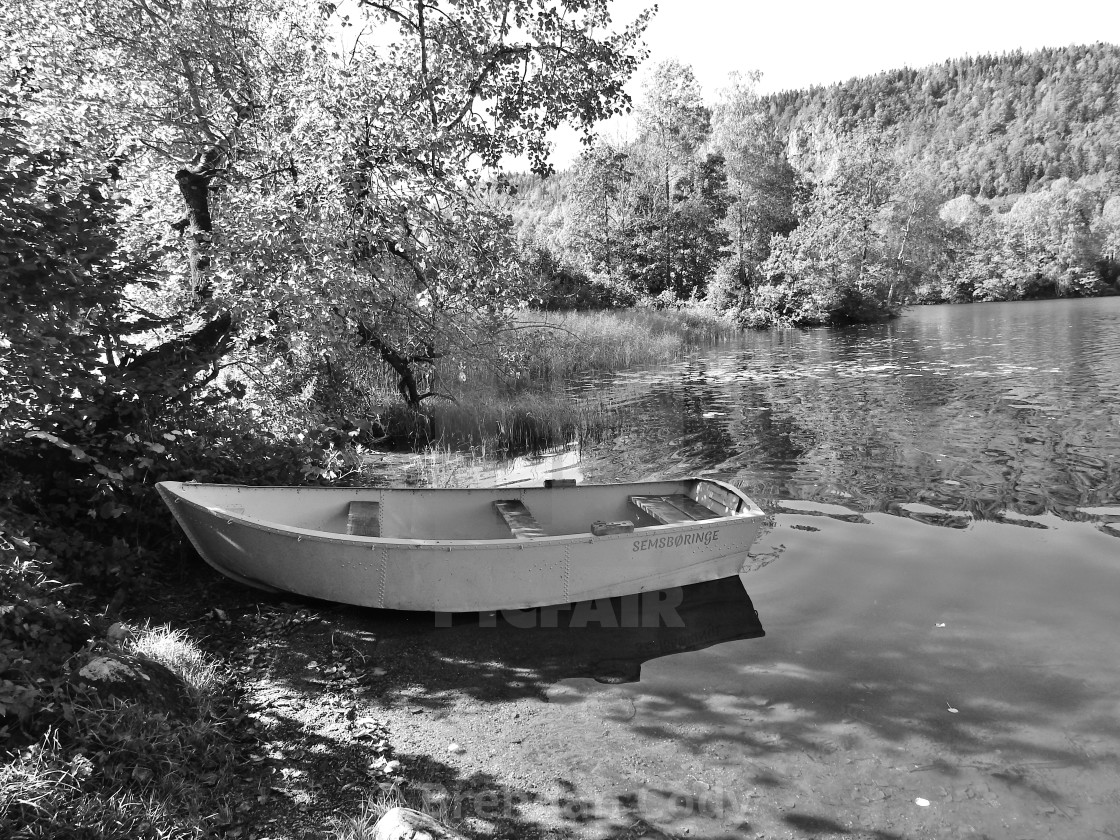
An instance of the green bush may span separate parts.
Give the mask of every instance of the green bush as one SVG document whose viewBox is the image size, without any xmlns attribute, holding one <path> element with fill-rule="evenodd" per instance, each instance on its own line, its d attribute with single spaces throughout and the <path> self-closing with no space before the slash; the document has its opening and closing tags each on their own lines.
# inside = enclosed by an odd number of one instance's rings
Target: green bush
<svg viewBox="0 0 1120 840">
<path fill-rule="evenodd" d="M 78 610 L 64 602 L 67 587 L 49 578 L 36 555 L 42 551 L 24 539 L 5 521 L 0 518 L 0 743 L 21 743 L 39 736 L 50 727 L 61 723 L 66 712 L 66 700 L 63 690 L 69 662 L 88 644 L 93 632 L 88 619 Z"/>
</svg>

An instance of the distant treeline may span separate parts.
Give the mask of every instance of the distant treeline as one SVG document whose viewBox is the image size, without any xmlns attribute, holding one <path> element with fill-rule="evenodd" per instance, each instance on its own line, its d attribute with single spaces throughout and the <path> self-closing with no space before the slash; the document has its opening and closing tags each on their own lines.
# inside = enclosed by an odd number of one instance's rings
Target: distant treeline
<svg viewBox="0 0 1120 840">
<path fill-rule="evenodd" d="M 544 304 L 559 308 L 609 305 L 645 297 L 664 303 L 701 299 L 751 325 L 837 323 L 888 318 L 903 304 L 1115 294 L 1120 266 L 1120 46 L 1100 44 L 950 61 L 920 70 L 905 69 L 809 90 L 759 96 L 753 88 L 758 76 L 735 76 L 713 104 L 704 102 L 690 67 L 665 61 L 649 75 L 638 107 L 637 138 L 621 145 L 600 140 L 571 168 L 549 179 L 514 177 L 516 195 L 510 204 L 523 254 L 545 289 Z"/>
<path fill-rule="evenodd" d="M 949 194 L 991 197 L 1028 191 L 1041 181 L 1120 171 L 1120 113 L 1116 99 L 1120 86 L 1120 46 L 1101 44 L 1005 55 L 955 59 L 928 68 L 895 70 L 830 86 L 765 96 L 762 103 L 780 136 L 789 140 L 791 154 L 810 169 L 816 161 L 815 138 L 871 125 L 897 128 L 908 158 L 937 172 L 937 186 Z"/>
</svg>

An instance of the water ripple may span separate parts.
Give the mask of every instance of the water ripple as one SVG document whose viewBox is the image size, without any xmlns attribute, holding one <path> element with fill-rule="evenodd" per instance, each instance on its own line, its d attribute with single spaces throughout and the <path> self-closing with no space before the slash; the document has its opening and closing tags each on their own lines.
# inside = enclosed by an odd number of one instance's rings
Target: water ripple
<svg viewBox="0 0 1120 840">
<path fill-rule="evenodd" d="M 1021 524 L 1021 518 L 1052 512 L 1065 519 L 1084 519 L 1083 509 L 1120 503 L 1120 299 L 919 308 L 892 324 L 851 331 L 820 330 L 747 335 L 740 344 L 723 345 L 674 365 L 600 379 L 593 386 L 629 414 L 637 434 L 583 451 L 584 470 L 603 479 L 706 472 L 733 479 L 763 499 L 840 501 L 862 511 L 881 510 L 950 527 L 964 527 L 974 519 Z M 911 503 L 933 504 L 940 512 L 906 510 Z"/>
</svg>

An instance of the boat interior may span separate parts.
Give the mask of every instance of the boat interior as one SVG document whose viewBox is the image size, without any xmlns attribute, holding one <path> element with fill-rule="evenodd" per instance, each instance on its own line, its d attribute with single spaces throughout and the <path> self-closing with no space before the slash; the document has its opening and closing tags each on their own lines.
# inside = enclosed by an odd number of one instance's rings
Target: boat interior
<svg viewBox="0 0 1120 840">
<path fill-rule="evenodd" d="M 256 488 L 209 485 L 183 485 L 184 495 L 213 509 L 301 529 L 357 536 L 428 540 L 528 540 L 576 534 L 606 535 L 756 512 L 745 498 L 718 484 L 701 478 L 675 481 L 606 485 L 581 485 L 559 480 L 534 488 L 438 489 L 316 488 Z"/>
</svg>

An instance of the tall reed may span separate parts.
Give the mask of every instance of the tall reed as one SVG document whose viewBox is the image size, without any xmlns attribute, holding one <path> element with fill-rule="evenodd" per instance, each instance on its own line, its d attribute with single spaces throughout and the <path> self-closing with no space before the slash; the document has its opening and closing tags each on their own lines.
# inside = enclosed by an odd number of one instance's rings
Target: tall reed
<svg viewBox="0 0 1120 840">
<path fill-rule="evenodd" d="M 420 370 L 420 389 L 442 395 L 424 400 L 422 412 L 412 411 L 400 401 L 395 372 L 372 359 L 352 360 L 351 372 L 358 374 L 365 403 L 360 409 L 374 416 L 400 446 L 463 449 L 484 446 L 490 454 L 530 452 L 567 443 L 600 438 L 619 427 L 618 409 L 600 395 L 584 400 L 566 391 L 565 383 L 581 375 L 672 363 L 693 347 L 731 336 L 739 330 L 732 322 L 700 307 L 659 310 L 641 307 L 627 310 L 558 313 L 528 312 L 499 334 L 488 352 L 475 358 L 446 359 Z"/>
<path fill-rule="evenodd" d="M 696 308 L 663 310 L 637 308 L 625 310 L 610 310 L 590 312 L 535 313 L 519 320 L 515 328 L 519 330 L 536 330 L 542 339 L 533 348 L 536 352 L 530 355 L 529 380 L 555 380 L 586 372 L 620 370 L 641 366 L 665 364 L 676 360 L 692 346 L 730 336 L 737 330 L 731 322 L 707 310 Z"/>
</svg>

